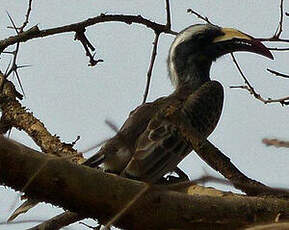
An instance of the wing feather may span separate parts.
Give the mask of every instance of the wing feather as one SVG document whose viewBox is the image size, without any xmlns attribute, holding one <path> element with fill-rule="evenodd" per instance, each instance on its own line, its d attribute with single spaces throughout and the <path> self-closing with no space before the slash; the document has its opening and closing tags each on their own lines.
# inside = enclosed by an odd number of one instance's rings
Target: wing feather
<svg viewBox="0 0 289 230">
<path fill-rule="evenodd" d="M 129 177 L 137 178 L 141 180 L 152 182 L 156 182 L 165 174 L 175 169 L 180 161 L 193 150 L 182 131 L 178 127 L 178 122 L 186 122 L 188 126 L 193 128 L 200 132 L 200 134 L 206 137 L 213 131 L 216 126 L 221 114 L 223 103 L 223 88 L 219 82 L 211 81 L 206 83 L 190 95 L 181 104 L 173 105 L 166 105 L 153 117 L 144 133 L 137 140 L 135 153 L 124 170 L 122 174 Z M 180 120 L 182 121 L 175 121 L 174 118 Z"/>
</svg>

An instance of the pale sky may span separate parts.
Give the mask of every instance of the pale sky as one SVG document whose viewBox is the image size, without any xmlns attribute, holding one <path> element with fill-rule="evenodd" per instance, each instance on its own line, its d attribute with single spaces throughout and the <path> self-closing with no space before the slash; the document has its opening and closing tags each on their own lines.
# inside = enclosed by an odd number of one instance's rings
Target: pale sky
<svg viewBox="0 0 289 230">
<path fill-rule="evenodd" d="M 70 143 L 79 135 L 81 138 L 75 147 L 81 151 L 113 135 L 113 131 L 103 122 L 108 118 L 120 127 L 132 109 L 141 103 L 143 95 L 154 35 L 153 31 L 141 25 L 128 25 L 121 23 L 104 23 L 87 28 L 87 36 L 96 48 L 97 56 L 105 61 L 92 68 L 87 66 L 88 60 L 80 43 L 73 40 L 74 34 L 70 33 L 30 41 L 22 44 L 19 55 L 19 64 L 29 64 L 33 66 L 19 71 L 25 91 L 26 97 L 21 103 L 31 110 L 46 126 L 51 133 L 60 136 L 62 141 Z M 289 153 L 287 149 L 268 147 L 261 143 L 264 137 L 288 140 L 289 121 L 288 114 L 289 107 L 283 107 L 278 104 L 265 105 L 250 96 L 247 91 L 228 88 L 232 85 L 242 85 L 243 82 L 232 62 L 231 57 L 228 55 L 218 60 L 212 67 L 211 78 L 220 81 L 225 89 L 225 101 L 223 113 L 218 126 L 209 139 L 230 158 L 237 167 L 248 176 L 271 186 L 289 187 L 288 174 Z M 224 27 L 232 27 L 256 37 L 268 37 L 273 35 L 279 22 L 279 1 L 273 0 L 184 0 L 182 1 L 172 1 L 172 30 L 179 31 L 190 25 L 203 22 L 192 15 L 186 13 L 187 8 L 191 8 L 200 13 L 209 17 L 212 22 Z M 34 2 L 28 28 L 37 24 L 41 30 L 77 22 L 103 13 L 112 14 L 126 14 L 139 15 L 160 23 L 165 23 L 166 19 L 164 1 L 148 1 L 113 0 L 83 1 L 71 0 L 68 5 L 67 1 L 49 1 L 39 0 Z M 235 56 L 255 89 L 265 97 L 277 98 L 289 95 L 289 80 L 275 77 L 266 71 L 266 67 L 289 74 L 288 53 L 274 52 L 275 61 L 249 53 L 236 53 Z M 168 78 L 166 63 L 169 47 L 174 37 L 162 33 L 152 79 L 149 101 L 171 93 L 173 89 Z M 22 1 L 1 0 L 0 17 L 0 39 L 13 35 L 13 31 L 6 26 L 10 25 L 6 11 L 12 16 L 18 26 L 22 23 L 26 10 L 26 4 Z M 218 175 L 192 152 L 180 165 L 183 170 L 193 179 L 200 177 L 206 171 L 212 175 Z M 7 188 L 0 187 L 0 204 L 1 222 L 7 220 L 18 194 Z M 47 219 L 61 212 L 61 209 L 57 209 L 48 204 L 42 204 L 16 220 Z M 27 135 L 13 129 L 11 138 L 39 150 Z M 22 224 L 20 225 L 0 225 L 0 229 L 25 229 L 36 224 Z M 3 55 L 0 60 L 0 70 L 4 71 L 10 59 Z M 85 229 L 83 225 L 75 224 L 70 229 Z M 284 28 L 289 26 L 289 17 L 285 17 Z M 289 37 L 289 31 L 285 29 L 282 37 Z M 265 43 L 269 47 L 276 47 L 276 43 Z M 285 11 L 289 9 L 289 3 L 285 1 Z"/>
</svg>

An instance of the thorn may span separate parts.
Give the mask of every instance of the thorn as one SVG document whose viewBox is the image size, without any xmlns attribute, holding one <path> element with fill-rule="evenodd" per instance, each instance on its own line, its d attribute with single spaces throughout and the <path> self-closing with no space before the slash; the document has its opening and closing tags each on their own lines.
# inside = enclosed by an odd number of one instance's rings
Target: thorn
<svg viewBox="0 0 289 230">
<path fill-rule="evenodd" d="M 5 71 L 5 75 L 4 73 L 5 77 L 9 77 L 7 75 L 9 71 L 12 60 L 10 59 L 9 63 Z"/>
<path fill-rule="evenodd" d="M 17 66 L 17 69 L 25 68 L 33 66 L 28 64 L 26 65 L 21 65 Z"/>
<path fill-rule="evenodd" d="M 22 93 L 24 97 L 26 97 L 25 94 L 23 87 L 21 83 L 20 77 L 19 76 L 17 70 L 13 71 L 15 72 L 17 79 L 18 82 Z"/>
<path fill-rule="evenodd" d="M 6 11 L 7 14 L 11 23 L 12 23 L 13 27 L 15 30 L 18 35 L 18 31 L 16 26 L 13 20 L 8 11 Z"/>
</svg>

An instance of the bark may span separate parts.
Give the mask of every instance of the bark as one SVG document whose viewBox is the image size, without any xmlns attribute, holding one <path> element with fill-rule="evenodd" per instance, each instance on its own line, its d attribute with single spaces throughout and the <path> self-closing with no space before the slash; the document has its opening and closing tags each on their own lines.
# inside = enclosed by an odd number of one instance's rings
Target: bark
<svg viewBox="0 0 289 230">
<path fill-rule="evenodd" d="M 101 223 L 105 223 L 126 206 L 128 202 L 149 185 L 142 182 L 131 180 L 84 166 L 73 164 L 67 160 L 48 156 L 20 144 L 1 137 L 0 142 L 0 183 L 26 193 L 29 197 L 53 204 L 79 213 L 84 217 L 97 218 Z M 280 218 L 287 219 L 289 215 L 289 202 L 278 198 L 270 198 L 250 197 L 225 193 L 204 193 L 192 190 L 190 185 L 187 190 L 182 186 L 162 186 L 150 185 L 149 190 L 131 206 L 118 222 L 114 223 L 115 226 L 127 229 L 194 229 L 233 229 L 250 224 L 272 221 L 281 213 Z"/>
</svg>

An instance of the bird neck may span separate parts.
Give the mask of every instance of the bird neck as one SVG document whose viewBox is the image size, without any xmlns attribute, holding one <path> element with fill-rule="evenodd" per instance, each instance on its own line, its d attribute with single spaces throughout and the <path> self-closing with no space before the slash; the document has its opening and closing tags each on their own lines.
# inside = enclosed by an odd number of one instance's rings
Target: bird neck
<svg viewBox="0 0 289 230">
<path fill-rule="evenodd" d="M 186 60 L 186 62 L 181 64 L 179 62 L 178 65 L 179 67 L 182 66 L 184 68 L 179 68 L 175 68 L 175 71 L 170 71 L 171 79 L 176 89 L 184 87 L 184 86 L 192 88 L 194 90 L 198 89 L 198 88 L 206 82 L 210 80 L 210 70 L 212 62 L 205 58 L 195 58 L 191 57 Z"/>
</svg>

